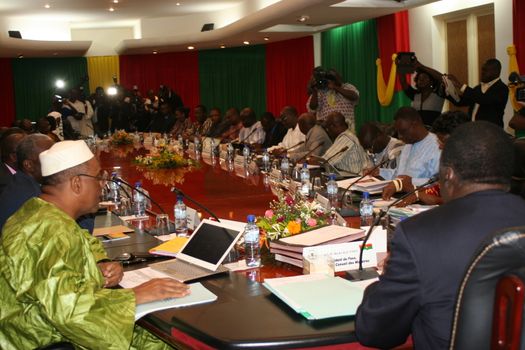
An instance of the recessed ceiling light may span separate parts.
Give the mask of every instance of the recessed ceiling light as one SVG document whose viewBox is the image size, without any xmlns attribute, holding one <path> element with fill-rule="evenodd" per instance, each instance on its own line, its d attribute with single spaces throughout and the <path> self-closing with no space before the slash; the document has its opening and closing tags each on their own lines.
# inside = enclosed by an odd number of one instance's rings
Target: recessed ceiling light
<svg viewBox="0 0 525 350">
<path fill-rule="evenodd" d="M 299 22 L 305 22 L 311 18 L 307 15 L 303 15 L 301 16 L 296 20 Z"/>
<path fill-rule="evenodd" d="M 109 10 L 111 12 L 115 11 L 116 10 L 112 7 L 110 7 Z"/>
<path fill-rule="evenodd" d="M 266 41 L 269 41 L 269 37 L 264 37 L 265 42 Z"/>
<path fill-rule="evenodd" d="M 43 6 L 47 9 L 49 9 L 51 7 L 50 4 L 46 4 Z"/>
<path fill-rule="evenodd" d="M 118 4 L 119 2 L 119 0 L 113 0 L 113 3 Z"/>
<path fill-rule="evenodd" d="M 18 57 L 19 58 L 24 58 L 24 55 L 23 54 L 19 54 Z"/>
<path fill-rule="evenodd" d="M 251 43 L 248 41 L 244 41 L 243 44 L 248 45 Z"/>
<path fill-rule="evenodd" d="M 158 51 L 154 50 L 152 53 L 155 55 L 158 54 Z"/>
<path fill-rule="evenodd" d="M 189 46 L 187 47 L 189 50 L 193 50 L 194 48 L 194 46 Z"/>
<path fill-rule="evenodd" d="M 223 49 L 227 47 L 223 44 L 221 45 L 220 46 L 221 49 Z"/>
<path fill-rule="evenodd" d="M 182 3 L 178 2 L 177 1 L 176 6 L 180 6 L 181 4 Z"/>
</svg>

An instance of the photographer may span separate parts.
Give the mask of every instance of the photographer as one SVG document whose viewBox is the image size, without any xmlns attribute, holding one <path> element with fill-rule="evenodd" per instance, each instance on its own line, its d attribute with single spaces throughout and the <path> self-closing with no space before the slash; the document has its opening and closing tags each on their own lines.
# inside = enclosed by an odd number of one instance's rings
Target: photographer
<svg viewBox="0 0 525 350">
<path fill-rule="evenodd" d="M 348 83 L 343 83 L 340 75 L 334 68 L 326 71 L 321 67 L 316 67 L 313 72 L 311 79 L 309 83 L 308 90 L 310 96 L 307 102 L 307 110 L 315 114 L 318 122 L 324 123 L 328 115 L 333 112 L 340 112 L 344 116 L 349 129 L 355 133 L 355 124 L 354 109 L 358 102 L 359 98 L 359 92 L 356 87 Z"/>
<path fill-rule="evenodd" d="M 426 126 L 431 126 L 436 119 L 441 113 L 443 107 L 444 101 L 441 78 L 442 74 L 435 70 L 421 64 L 417 59 L 413 52 L 399 52 L 396 61 L 398 78 L 401 85 L 406 96 L 412 101 L 411 106 L 418 111 L 423 121 Z M 415 88 L 410 85 L 406 79 L 406 74 L 411 74 L 415 72 L 414 78 Z"/>
<path fill-rule="evenodd" d="M 515 136 L 518 138 L 525 136 L 525 76 L 521 76 L 516 72 L 512 72 L 509 76 L 509 87 L 516 101 L 517 105 L 519 105 L 519 109 L 514 111 L 514 115 L 509 122 L 509 127 L 515 130 Z"/>
</svg>

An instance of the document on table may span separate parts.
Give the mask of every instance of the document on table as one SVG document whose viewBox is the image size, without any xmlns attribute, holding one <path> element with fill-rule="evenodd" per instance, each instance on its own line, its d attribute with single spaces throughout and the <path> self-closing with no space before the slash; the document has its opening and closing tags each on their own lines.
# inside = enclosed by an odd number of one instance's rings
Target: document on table
<svg viewBox="0 0 525 350">
<path fill-rule="evenodd" d="M 193 283 L 188 285 L 190 286 L 190 294 L 181 298 L 172 298 L 144 304 L 140 304 L 136 306 L 135 320 L 139 319 L 145 315 L 155 311 L 163 310 L 171 308 L 185 307 L 210 302 L 217 300 L 217 296 L 204 287 L 201 283 Z M 169 278 L 169 276 L 148 267 L 146 268 L 124 272 L 124 276 L 120 284 L 124 288 L 132 288 L 150 280 L 154 278 Z"/>
<path fill-rule="evenodd" d="M 315 274 L 281 278 L 267 279 L 264 281 L 263 285 L 297 312 L 309 320 L 314 320 L 345 316 L 354 316 L 362 300 L 364 290 L 362 286 L 354 284 L 340 277 L 335 277 L 322 274 Z"/>
</svg>

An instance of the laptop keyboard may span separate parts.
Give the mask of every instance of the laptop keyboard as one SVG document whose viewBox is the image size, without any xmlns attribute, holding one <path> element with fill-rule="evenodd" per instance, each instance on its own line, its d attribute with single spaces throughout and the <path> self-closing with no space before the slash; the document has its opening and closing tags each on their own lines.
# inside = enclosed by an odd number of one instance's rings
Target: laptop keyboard
<svg viewBox="0 0 525 350">
<path fill-rule="evenodd" d="M 228 270 L 221 265 L 216 271 L 209 270 L 180 260 L 174 260 L 176 261 L 163 262 L 149 265 L 150 267 L 161 272 L 165 273 L 182 282 L 196 279 L 202 277 L 226 271 Z"/>
</svg>

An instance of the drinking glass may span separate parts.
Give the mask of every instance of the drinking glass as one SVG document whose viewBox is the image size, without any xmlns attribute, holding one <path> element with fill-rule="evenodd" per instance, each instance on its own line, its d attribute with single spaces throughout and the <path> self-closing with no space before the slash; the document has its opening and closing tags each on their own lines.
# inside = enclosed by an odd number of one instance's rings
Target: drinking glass
<svg viewBox="0 0 525 350">
<path fill-rule="evenodd" d="M 170 229 L 169 216 L 166 214 L 157 214 L 156 217 L 156 235 L 167 235 L 170 233 Z"/>
</svg>

